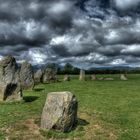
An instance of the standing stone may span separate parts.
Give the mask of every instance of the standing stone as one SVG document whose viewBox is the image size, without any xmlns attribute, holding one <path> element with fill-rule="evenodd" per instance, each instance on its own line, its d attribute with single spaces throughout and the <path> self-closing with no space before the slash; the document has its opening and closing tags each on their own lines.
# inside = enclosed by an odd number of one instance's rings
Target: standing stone
<svg viewBox="0 0 140 140">
<path fill-rule="evenodd" d="M 120 79 L 126 81 L 124 80 L 128 80 L 128 79 L 125 74 L 121 74 Z"/>
<path fill-rule="evenodd" d="M 67 132 L 71 131 L 74 126 L 76 125 L 77 121 L 77 112 L 78 104 L 75 96 L 70 92 L 53 92 L 48 94 L 45 105 L 43 109 L 43 111 L 41 119 L 41 128 L 43 129 L 52 130 L 56 130 L 62 132 Z"/>
<path fill-rule="evenodd" d="M 20 71 L 20 79 L 21 85 L 23 89 L 33 89 L 34 85 L 34 79 L 33 72 L 31 64 L 29 64 L 29 63 L 25 61 L 25 62 L 22 63 Z"/>
<path fill-rule="evenodd" d="M 97 80 L 96 75 L 94 74 L 91 75 L 91 80 Z"/>
<path fill-rule="evenodd" d="M 56 71 L 55 70 L 51 68 L 47 68 L 44 72 L 43 77 L 43 83 L 52 83 L 57 82 L 57 78 Z"/>
<path fill-rule="evenodd" d="M 42 83 L 43 81 L 43 70 L 40 69 L 38 70 L 34 73 L 34 80 L 36 84 Z"/>
<path fill-rule="evenodd" d="M 0 61 L 0 101 L 18 101 L 22 100 L 22 92 L 20 84 L 19 73 L 17 64 L 15 58 L 11 56 L 8 56 L 4 58 Z"/>
<path fill-rule="evenodd" d="M 85 72 L 82 68 L 80 71 L 79 81 L 80 80 L 85 80 Z"/>
<path fill-rule="evenodd" d="M 64 77 L 63 81 L 70 81 L 70 76 L 68 75 L 64 75 Z"/>
</svg>

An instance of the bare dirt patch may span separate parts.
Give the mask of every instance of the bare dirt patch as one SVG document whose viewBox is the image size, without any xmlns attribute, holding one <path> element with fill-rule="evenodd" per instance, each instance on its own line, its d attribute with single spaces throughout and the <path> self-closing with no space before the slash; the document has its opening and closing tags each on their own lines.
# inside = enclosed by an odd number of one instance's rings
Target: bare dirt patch
<svg viewBox="0 0 140 140">
<path fill-rule="evenodd" d="M 9 127 L 6 132 L 7 132 L 7 138 L 5 139 L 10 140 L 45 140 L 45 139 L 40 133 L 40 129 L 38 125 L 36 124 L 34 119 L 27 119 L 29 120 L 22 121 L 14 124 Z"/>
</svg>

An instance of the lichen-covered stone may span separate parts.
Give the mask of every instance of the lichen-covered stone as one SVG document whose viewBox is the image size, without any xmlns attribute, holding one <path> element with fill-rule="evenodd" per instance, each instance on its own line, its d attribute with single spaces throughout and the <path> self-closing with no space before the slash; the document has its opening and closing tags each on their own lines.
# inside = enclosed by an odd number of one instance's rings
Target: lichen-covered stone
<svg viewBox="0 0 140 140">
<path fill-rule="evenodd" d="M 44 72 L 43 77 L 43 83 L 53 83 L 57 82 L 57 78 L 56 71 L 55 70 L 51 68 L 47 68 Z"/>
<path fill-rule="evenodd" d="M 11 56 L 6 56 L 8 57 L 4 57 L 0 62 L 0 101 L 18 101 L 22 100 L 22 90 L 20 84 L 19 73 L 17 64 L 15 58 Z"/>
<path fill-rule="evenodd" d="M 20 80 L 22 89 L 33 89 L 34 85 L 34 77 L 33 73 L 32 66 L 31 64 L 25 61 L 25 62 L 22 63 L 20 71 Z"/>
<path fill-rule="evenodd" d="M 56 130 L 62 132 L 67 132 L 71 131 L 74 126 L 76 125 L 77 121 L 77 110 L 78 104 L 75 96 L 70 92 L 53 92 L 48 94 L 45 105 L 43 109 L 43 111 L 41 119 L 41 128 L 43 129 L 52 130 Z"/>
<path fill-rule="evenodd" d="M 34 78 L 35 84 L 42 83 L 43 81 L 43 70 L 40 69 L 38 70 L 34 73 Z"/>
</svg>

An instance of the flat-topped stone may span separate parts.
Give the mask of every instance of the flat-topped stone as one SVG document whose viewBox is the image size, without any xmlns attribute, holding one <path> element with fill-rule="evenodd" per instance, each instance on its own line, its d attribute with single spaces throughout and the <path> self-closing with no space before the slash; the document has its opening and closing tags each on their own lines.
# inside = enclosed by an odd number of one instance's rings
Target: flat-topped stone
<svg viewBox="0 0 140 140">
<path fill-rule="evenodd" d="M 105 81 L 113 81 L 115 79 L 113 78 L 104 78 Z"/>
<path fill-rule="evenodd" d="M 43 109 L 43 111 L 41 119 L 41 127 L 42 129 L 55 130 L 63 132 L 67 132 L 72 130 L 72 128 L 76 125 L 77 119 L 77 112 L 78 104 L 76 98 L 71 92 L 66 91 L 64 92 L 53 92 L 48 94 L 45 105 Z"/>
</svg>

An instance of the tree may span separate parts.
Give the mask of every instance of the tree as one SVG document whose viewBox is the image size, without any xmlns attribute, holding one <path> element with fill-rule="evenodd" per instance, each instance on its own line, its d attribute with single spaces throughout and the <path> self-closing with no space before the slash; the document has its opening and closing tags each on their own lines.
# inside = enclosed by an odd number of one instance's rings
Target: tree
<svg viewBox="0 0 140 140">
<path fill-rule="evenodd" d="M 55 63 L 48 63 L 47 68 L 49 68 L 55 71 L 57 71 L 57 67 Z"/>
<path fill-rule="evenodd" d="M 64 67 L 64 73 L 67 74 L 71 74 L 73 70 L 73 66 L 69 63 L 66 63 Z"/>
<path fill-rule="evenodd" d="M 75 67 L 73 69 L 73 74 L 79 74 L 80 73 L 80 69 Z"/>
</svg>

